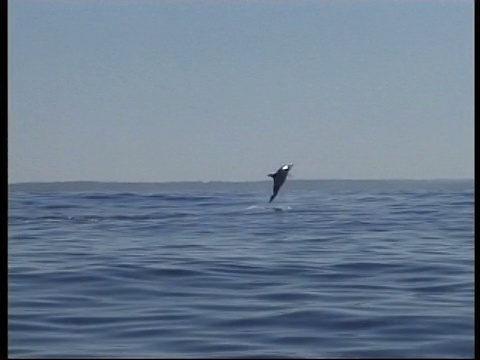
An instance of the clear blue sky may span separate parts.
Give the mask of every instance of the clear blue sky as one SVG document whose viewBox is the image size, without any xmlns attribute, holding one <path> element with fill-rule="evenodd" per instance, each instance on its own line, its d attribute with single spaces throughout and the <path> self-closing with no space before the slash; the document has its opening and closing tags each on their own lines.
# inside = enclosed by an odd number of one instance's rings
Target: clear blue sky
<svg viewBox="0 0 480 360">
<path fill-rule="evenodd" d="M 9 0 L 8 5 L 8 182 L 88 180 L 112 181 L 267 180 L 266 174 L 287 162 L 295 163 L 293 174 L 296 179 L 386 179 L 473 178 L 474 160 L 473 35 L 474 1 L 259 1 L 230 1 L 52 0 Z"/>
</svg>

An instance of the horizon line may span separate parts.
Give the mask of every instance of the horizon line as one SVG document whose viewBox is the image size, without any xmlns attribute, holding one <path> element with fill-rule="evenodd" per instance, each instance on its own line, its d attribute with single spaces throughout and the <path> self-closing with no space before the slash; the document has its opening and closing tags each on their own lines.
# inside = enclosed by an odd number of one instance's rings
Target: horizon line
<svg viewBox="0 0 480 360">
<path fill-rule="evenodd" d="M 241 181 L 227 180 L 179 180 L 157 181 L 135 181 L 113 180 L 59 180 L 37 181 L 8 182 L 8 186 L 13 185 L 38 184 L 47 184 L 70 183 L 100 183 L 131 184 L 158 184 L 181 183 L 244 183 L 265 182 L 269 182 L 268 178 L 263 180 L 245 180 Z M 464 177 L 466 178 L 360 178 L 356 179 L 348 178 L 333 178 L 311 179 L 289 179 L 289 182 L 294 181 L 474 181 L 476 178 L 470 178 Z"/>
</svg>

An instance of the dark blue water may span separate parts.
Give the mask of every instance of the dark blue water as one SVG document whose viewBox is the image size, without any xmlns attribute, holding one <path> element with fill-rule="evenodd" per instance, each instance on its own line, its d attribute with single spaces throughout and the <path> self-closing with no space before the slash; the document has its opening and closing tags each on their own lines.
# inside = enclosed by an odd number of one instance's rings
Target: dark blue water
<svg viewBox="0 0 480 360">
<path fill-rule="evenodd" d="M 191 188 L 185 184 L 148 187 L 132 184 L 122 190 L 112 185 L 112 190 L 69 190 L 10 189 L 8 221 L 8 327 L 9 357 L 311 357 L 474 357 L 474 284 L 473 181 L 365 182 L 289 181 L 272 204 L 266 203 L 271 191 L 271 183 L 243 184 L 205 184 Z"/>
</svg>

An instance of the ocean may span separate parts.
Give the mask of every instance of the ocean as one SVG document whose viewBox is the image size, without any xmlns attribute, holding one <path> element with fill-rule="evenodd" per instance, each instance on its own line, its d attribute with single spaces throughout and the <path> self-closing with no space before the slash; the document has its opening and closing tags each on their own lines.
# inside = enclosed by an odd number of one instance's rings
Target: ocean
<svg viewBox="0 0 480 360">
<path fill-rule="evenodd" d="M 474 358 L 474 180 L 350 181 L 289 179 L 272 203 L 268 204 L 272 184 L 268 181 L 237 183 L 93 183 L 10 184 L 8 197 L 8 357 L 67 358 L 93 357 L 218 358 Z"/>
</svg>

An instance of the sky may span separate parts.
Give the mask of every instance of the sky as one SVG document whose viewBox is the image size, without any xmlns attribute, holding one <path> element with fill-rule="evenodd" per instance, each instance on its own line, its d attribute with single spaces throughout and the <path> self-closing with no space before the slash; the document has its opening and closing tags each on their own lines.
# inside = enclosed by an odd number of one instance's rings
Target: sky
<svg viewBox="0 0 480 360">
<path fill-rule="evenodd" d="M 405 179 L 470 178 L 474 177 L 474 68 L 474 1 L 350 0 L 255 0 L 157 0 L 8 0 L 8 182 L 55 181 L 106 181 L 151 182 L 176 181 L 246 181 L 265 180 L 284 163 L 295 163 L 292 174 L 295 179 Z"/>
</svg>

